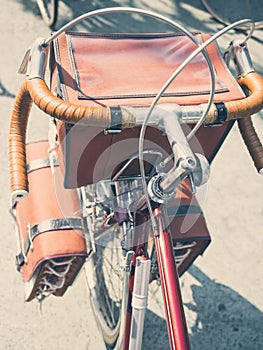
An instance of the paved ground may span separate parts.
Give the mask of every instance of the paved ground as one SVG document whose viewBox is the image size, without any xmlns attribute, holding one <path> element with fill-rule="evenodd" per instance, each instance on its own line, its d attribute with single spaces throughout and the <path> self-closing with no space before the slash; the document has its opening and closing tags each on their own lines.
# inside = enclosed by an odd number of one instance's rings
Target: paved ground
<svg viewBox="0 0 263 350">
<path fill-rule="evenodd" d="M 204 208 L 213 241 L 207 252 L 182 279 L 184 299 L 193 350 L 212 350 L 239 349 L 258 350 L 263 349 L 263 305 L 262 244 L 263 210 L 262 179 L 255 171 L 239 136 L 238 131 L 234 128 L 213 165 L 210 183 L 205 197 Z M 102 349 L 102 344 L 91 313 L 83 276 L 80 276 L 74 285 L 62 299 L 51 298 L 44 303 L 41 312 L 36 302 L 25 304 L 23 300 L 23 287 L 20 277 L 15 268 L 14 259 L 16 252 L 16 242 L 14 225 L 8 211 L 9 196 L 7 146 L 9 121 L 14 98 L 22 79 L 16 74 L 24 52 L 37 36 L 47 37 L 49 33 L 38 14 L 35 0 L 2 0 L 0 14 L 1 32 L 0 81 L 1 141 L 0 154 L 2 161 L 0 172 L 1 195 L 0 201 L 2 224 L 2 233 L 0 237 L 1 256 L 0 277 L 1 282 L 0 297 L 0 349 L 22 350 L 26 349 L 35 350 L 48 349 L 53 350 Z M 60 1 L 59 24 L 84 12 L 103 7 L 125 5 L 151 9 L 185 24 L 190 29 L 213 33 L 221 27 L 205 11 L 199 1 L 179 1 L 163 0 L 159 1 L 127 0 L 119 2 L 111 0 L 73 1 Z M 143 349 L 169 349 L 164 339 L 165 325 L 159 305 L 160 297 L 153 286 L 150 292 L 150 307 Z M 256 68 L 263 74 L 262 51 L 263 31 L 256 31 L 250 45 Z M 39 139 L 46 131 L 46 119 L 36 110 L 34 116 L 35 120 L 30 125 L 29 139 Z M 120 25 L 119 20 L 112 19 L 87 23 L 81 28 L 99 30 L 116 28 Z M 144 30 L 153 24 L 148 21 L 141 21 L 134 22 L 123 20 L 122 28 L 136 30 Z M 263 117 L 256 116 L 255 120 L 262 136 Z M 221 44 L 231 39 L 232 33 L 221 40 Z M 246 17 L 241 12 L 242 8 L 238 8 L 241 17 Z M 155 30 L 163 29 L 160 24 Z"/>
</svg>

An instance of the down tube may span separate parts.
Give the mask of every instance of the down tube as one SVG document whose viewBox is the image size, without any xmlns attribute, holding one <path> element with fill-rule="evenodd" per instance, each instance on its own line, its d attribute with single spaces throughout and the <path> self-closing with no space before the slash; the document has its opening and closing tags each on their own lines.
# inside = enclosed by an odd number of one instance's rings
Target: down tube
<svg viewBox="0 0 263 350">
<path fill-rule="evenodd" d="M 157 223 L 157 232 L 154 233 L 155 238 L 155 247 L 157 255 L 158 264 L 163 296 L 166 315 L 167 325 L 170 344 L 170 348 L 173 350 L 190 350 L 190 345 L 187 328 L 182 299 L 178 274 L 174 256 L 171 234 L 166 230 L 165 219 L 160 209 L 155 209 L 153 213 Z"/>
</svg>

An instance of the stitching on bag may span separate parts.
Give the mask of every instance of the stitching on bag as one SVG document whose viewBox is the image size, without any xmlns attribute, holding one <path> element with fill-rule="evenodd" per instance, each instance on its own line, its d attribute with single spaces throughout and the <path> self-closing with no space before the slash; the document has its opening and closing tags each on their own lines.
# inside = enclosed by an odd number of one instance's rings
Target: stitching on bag
<svg viewBox="0 0 263 350">
<path fill-rule="evenodd" d="M 157 94 L 141 94 L 113 95 L 115 96 L 108 95 L 102 96 L 104 95 L 97 96 L 93 96 L 91 97 L 86 95 L 82 93 L 78 98 L 81 100 L 98 100 L 115 99 L 119 99 L 140 98 L 152 98 L 156 97 Z M 189 92 L 182 92 L 168 93 L 164 93 L 163 92 L 162 97 L 177 97 L 192 96 L 196 96 L 200 95 L 200 92 L 191 91 Z M 230 91 L 226 88 L 216 89 L 216 93 L 224 93 L 228 91 Z M 206 90 L 208 91 L 202 91 L 202 95 L 206 95 L 210 94 L 210 91 Z"/>
<path fill-rule="evenodd" d="M 70 58 L 75 79 L 76 89 L 78 93 L 78 100 L 88 100 L 92 101 L 97 100 L 106 100 L 110 99 L 115 100 L 119 99 L 142 98 L 142 99 L 149 98 L 153 98 L 157 95 L 157 91 L 156 93 L 125 94 L 113 95 L 96 95 L 90 96 L 86 94 L 81 90 L 80 83 L 81 79 L 79 73 L 77 69 L 76 60 L 74 56 L 74 46 L 72 40 L 74 36 L 89 38 L 101 38 L 118 39 L 125 38 L 137 39 L 144 38 L 142 39 L 169 38 L 183 36 L 183 34 L 165 33 L 146 33 L 142 34 L 138 33 L 133 34 L 127 33 L 87 33 L 67 32 L 66 34 L 68 43 L 69 51 Z M 203 91 L 171 92 L 162 94 L 162 97 L 183 97 L 192 96 L 207 95 L 211 92 L 208 90 L 203 90 Z M 222 87 L 216 89 L 215 93 L 225 93 L 229 91 L 229 90 L 221 80 L 217 76 L 217 81 Z M 203 39 L 199 32 L 193 33 L 198 36 L 199 41 L 203 42 Z"/>
<path fill-rule="evenodd" d="M 67 34 L 69 51 L 73 72 L 75 77 L 76 89 L 78 92 L 78 100 L 106 100 L 110 99 L 115 100 L 119 99 L 140 98 L 144 99 L 147 98 L 153 98 L 157 95 L 157 91 L 156 93 L 127 94 L 111 95 L 98 95 L 92 96 L 88 95 L 81 90 L 80 83 L 81 79 L 79 73 L 77 69 L 76 60 L 74 56 L 74 45 L 72 39 L 74 36 L 90 38 L 107 38 L 111 39 L 132 38 L 147 38 L 151 39 L 160 38 L 160 39 L 164 37 L 167 38 L 180 36 L 184 36 L 183 34 L 165 33 L 154 33 L 138 34 L 116 33 L 82 33 L 68 32 Z M 192 96 L 207 95 L 211 92 L 208 90 L 201 91 L 184 91 L 164 93 L 162 96 L 165 97 L 183 97 Z M 222 87 L 216 89 L 215 93 L 224 93 L 230 91 L 221 80 L 217 76 L 217 81 Z M 199 41 L 203 42 L 203 39 L 199 32 L 194 34 L 198 36 Z"/>
</svg>

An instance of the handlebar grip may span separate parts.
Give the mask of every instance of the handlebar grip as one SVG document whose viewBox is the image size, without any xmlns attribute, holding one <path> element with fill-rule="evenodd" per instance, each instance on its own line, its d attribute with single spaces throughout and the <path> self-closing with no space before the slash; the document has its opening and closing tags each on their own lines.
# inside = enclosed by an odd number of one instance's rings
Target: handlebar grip
<svg viewBox="0 0 263 350">
<path fill-rule="evenodd" d="M 83 125 L 106 128 L 110 128 L 114 122 L 114 111 L 112 114 L 113 109 L 106 107 L 93 107 L 75 104 L 67 102 L 53 95 L 42 78 L 34 78 L 26 81 L 28 82 L 28 90 L 33 101 L 39 108 L 49 115 L 66 122 L 73 123 L 78 123 Z M 131 128 L 135 126 L 135 117 L 124 107 L 120 107 L 121 121 L 121 128 Z"/>
<path fill-rule="evenodd" d="M 226 104 L 227 112 L 229 118 L 238 118 L 238 124 L 240 132 L 250 154 L 256 168 L 261 175 L 263 172 L 263 147 L 259 138 L 256 132 L 252 122 L 251 115 L 259 112 L 263 107 L 263 78 L 259 74 L 255 72 L 250 72 L 245 77 L 241 77 L 237 80 L 245 92 L 247 96 L 245 99 L 238 101 L 233 101 Z"/>
<path fill-rule="evenodd" d="M 117 126 L 124 128 L 131 128 L 135 126 L 135 116 L 124 107 L 117 108 L 99 107 L 93 107 L 69 103 L 53 95 L 42 78 L 33 78 L 31 79 L 26 79 L 21 86 L 16 98 L 11 119 L 9 141 L 10 180 L 11 184 L 12 198 L 13 203 L 20 197 L 26 196 L 28 192 L 28 185 L 26 165 L 26 153 L 25 149 L 27 125 L 29 116 L 33 102 L 42 110 L 49 115 L 66 122 L 105 128 L 113 128 Z"/>
<path fill-rule="evenodd" d="M 32 98 L 33 102 L 42 110 L 49 115 L 63 121 L 71 123 L 79 123 L 91 126 L 105 127 L 106 128 L 110 126 L 110 112 L 109 108 L 103 107 L 98 108 L 96 107 L 89 107 L 82 105 L 78 105 L 67 102 L 53 95 L 43 80 L 39 78 L 36 78 L 28 80 L 27 86 L 29 93 Z"/>
<path fill-rule="evenodd" d="M 258 73 L 254 72 L 250 72 L 245 76 L 238 79 L 239 84 L 245 89 L 250 90 L 251 94 L 245 98 L 237 101 L 226 102 L 225 105 L 227 112 L 227 120 L 245 118 L 259 112 L 263 107 L 263 79 Z"/>
<path fill-rule="evenodd" d="M 254 128 L 253 123 L 250 116 L 246 118 L 238 120 L 238 124 L 240 132 L 249 152 L 256 168 L 259 173 L 263 175 L 263 147 Z"/>
<path fill-rule="evenodd" d="M 32 106 L 32 100 L 28 92 L 26 86 L 25 81 L 21 86 L 14 103 L 13 111 L 10 124 L 9 141 L 9 156 L 10 178 L 11 188 L 12 194 L 18 192 L 23 193 L 24 191 L 24 196 L 26 196 L 28 189 L 28 182 L 26 168 L 26 157 L 25 142 L 27 125 L 28 121 L 28 117 Z M 21 193 L 19 196 L 22 197 Z"/>
</svg>

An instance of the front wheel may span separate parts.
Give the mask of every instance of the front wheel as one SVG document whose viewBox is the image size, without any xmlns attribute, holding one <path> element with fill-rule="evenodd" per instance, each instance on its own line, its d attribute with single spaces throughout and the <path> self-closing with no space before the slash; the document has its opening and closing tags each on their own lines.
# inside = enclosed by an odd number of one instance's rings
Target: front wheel
<svg viewBox="0 0 263 350">
<path fill-rule="evenodd" d="M 47 26 L 52 27 L 55 23 L 57 18 L 58 8 L 58 0 L 37 0 L 37 3 L 39 7 L 41 15 L 43 19 Z"/>
<path fill-rule="evenodd" d="M 101 236 L 95 239 L 96 247 L 96 251 L 87 262 L 85 266 L 85 271 L 90 293 L 90 298 L 94 315 L 108 349 L 114 349 L 118 348 L 116 344 L 121 342 L 120 338 L 121 336 L 120 332 L 122 319 L 122 313 L 123 299 L 125 299 L 128 292 L 124 269 L 125 261 L 122 252 L 119 236 L 119 227 L 113 227 Z"/>
</svg>

